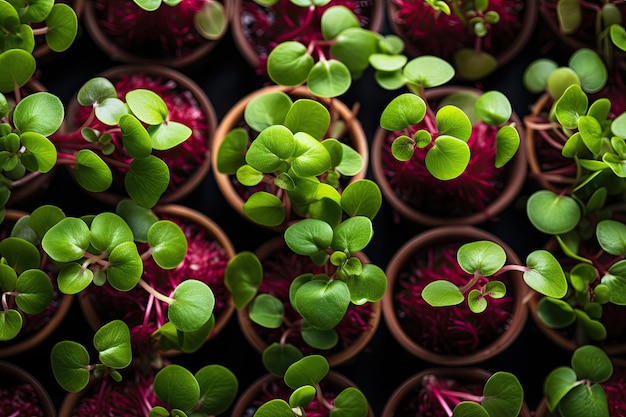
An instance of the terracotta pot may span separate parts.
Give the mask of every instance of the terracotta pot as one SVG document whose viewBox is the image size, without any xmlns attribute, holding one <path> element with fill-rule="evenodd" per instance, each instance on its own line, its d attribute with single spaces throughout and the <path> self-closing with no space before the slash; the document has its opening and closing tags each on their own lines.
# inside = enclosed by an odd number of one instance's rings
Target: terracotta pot
<svg viewBox="0 0 626 417">
<path fill-rule="evenodd" d="M 229 204 L 235 210 L 243 217 L 247 219 L 243 211 L 244 200 L 237 191 L 233 183 L 232 176 L 221 173 L 217 170 L 217 156 L 219 148 L 230 130 L 241 125 L 243 121 L 243 112 L 248 102 L 255 97 L 274 91 L 282 91 L 288 93 L 294 100 L 300 98 L 312 98 L 318 100 L 328 107 L 331 100 L 315 98 L 309 93 L 306 87 L 298 87 L 268 86 L 251 93 L 236 103 L 222 119 L 215 132 L 212 144 L 212 153 L 213 159 L 212 168 L 218 187 Z M 337 99 L 332 99 L 332 108 L 337 114 L 339 119 L 346 122 L 349 135 L 350 144 L 363 158 L 364 166 L 358 174 L 350 178 L 350 182 L 365 178 L 369 156 L 369 145 L 366 136 L 360 123 L 353 112 L 343 103 Z M 287 216 L 286 220 L 280 225 L 269 229 L 282 231 L 288 227 L 292 219 Z"/>
<path fill-rule="evenodd" d="M 57 168 L 56 166 L 46 173 L 40 173 L 24 182 L 10 187 L 11 191 L 11 196 L 6 206 L 15 208 L 23 203 L 26 203 L 32 200 L 40 193 L 44 190 L 48 189 L 52 181 L 52 179 Z M 22 89 L 23 97 L 28 94 L 48 91 L 44 85 L 38 81 L 31 78 Z M 12 93 L 7 96 L 11 101 L 15 99 Z M 63 130 L 63 124 L 59 129 L 59 130 Z"/>
<path fill-rule="evenodd" d="M 55 406 L 49 394 L 42 384 L 32 375 L 22 368 L 14 364 L 0 360 L 0 379 L 2 387 L 6 387 L 15 386 L 23 384 L 29 384 L 33 388 L 38 400 L 40 408 L 44 417 L 56 417 L 57 414 Z"/>
<path fill-rule="evenodd" d="M 281 378 L 270 374 L 266 374 L 255 381 L 246 389 L 236 401 L 233 407 L 230 417 L 244 417 L 252 415 L 251 404 L 260 397 L 263 391 L 265 386 L 272 383 L 281 381 Z M 353 382 L 339 372 L 331 370 L 321 384 L 325 384 L 322 388 L 324 392 L 330 392 L 332 388 L 336 388 L 338 392 L 348 387 L 357 387 Z M 367 417 L 375 417 L 370 406 Z"/>
<path fill-rule="evenodd" d="M 205 230 L 209 239 L 215 239 L 224 250 L 226 258 L 229 259 L 235 255 L 235 250 L 230 240 L 224 231 L 215 222 L 196 210 L 183 206 L 170 204 L 155 207 L 153 210 L 156 216 L 169 218 L 174 217 L 190 223 L 195 223 Z M 98 329 L 108 320 L 103 318 L 101 309 L 98 303 L 98 297 L 93 293 L 87 290 L 79 293 L 78 298 L 79 304 L 87 322 L 94 331 Z M 216 322 L 209 338 L 213 338 L 218 335 L 231 318 L 234 311 L 234 305 L 226 289 L 224 288 L 223 294 L 228 294 L 229 298 L 225 302 L 225 307 L 216 318 Z M 171 355 L 179 352 L 168 351 L 166 355 Z"/>
<path fill-rule="evenodd" d="M 505 175 L 501 192 L 489 202 L 484 202 L 486 205 L 485 210 L 461 215 L 456 215 L 438 212 L 428 213 L 408 203 L 398 196 L 394 191 L 385 172 L 386 168 L 383 161 L 383 157 L 390 132 L 379 127 L 376 132 L 373 140 L 371 162 L 373 175 L 383 194 L 388 203 L 403 217 L 411 221 L 426 226 L 453 225 L 474 225 L 493 220 L 513 202 L 524 185 L 526 178 L 527 166 L 524 143 L 520 143 L 519 149 L 515 156 L 504 167 L 501 175 Z M 430 102 L 437 101 L 455 92 L 480 93 L 478 89 L 455 86 L 436 88 L 426 91 L 426 97 Z M 524 131 L 519 117 L 513 112 L 511 121 L 519 132 L 521 141 L 524 142 Z"/>
<path fill-rule="evenodd" d="M 210 154 L 211 142 L 217 123 L 217 119 L 213 105 L 204 91 L 195 81 L 177 70 L 161 66 L 123 65 L 106 70 L 98 75 L 106 78 L 114 83 L 127 74 L 135 74 L 142 73 L 154 79 L 161 79 L 165 82 L 173 81 L 177 89 L 190 92 L 198 107 L 206 119 L 206 129 L 205 136 L 207 144 L 207 148 L 203 155 L 203 160 L 193 173 L 175 188 L 166 190 L 159 200 L 158 204 L 176 203 L 188 195 L 203 181 L 210 169 L 211 159 Z M 114 178 L 112 186 L 107 191 L 96 193 L 89 193 L 95 198 L 109 205 L 115 205 L 122 199 L 128 197 L 121 191 L 114 191 L 117 177 L 119 187 L 122 182 L 119 172 L 114 171 Z M 68 107 L 66 120 L 71 123 L 66 131 L 73 132 L 76 128 L 73 117 L 77 112 L 79 107 L 75 95 Z M 74 176 L 74 169 L 69 169 L 70 175 Z"/>
<path fill-rule="evenodd" d="M 372 313 L 368 321 L 368 330 L 361 332 L 351 345 L 341 350 L 333 350 L 328 353 L 328 351 L 318 350 L 314 353 L 325 356 L 332 367 L 348 362 L 357 356 L 367 345 L 374 335 L 379 324 L 382 313 L 381 302 L 371 303 Z M 262 353 L 269 343 L 257 330 L 261 328 L 252 322 L 249 317 L 249 308 L 237 311 L 238 321 L 241 329 L 245 337 L 252 346 L 259 352 Z M 259 247 L 255 252 L 262 262 L 277 252 L 287 247 L 281 235 L 268 241 Z M 368 259 L 362 252 L 355 254 L 364 263 L 369 263 Z M 302 257 L 303 260 L 308 261 L 308 258 Z"/>
<path fill-rule="evenodd" d="M 210 40 L 206 39 L 198 46 L 194 46 L 185 52 L 176 51 L 183 54 L 182 56 L 151 56 L 143 55 L 139 52 L 135 50 L 129 49 L 128 45 L 123 45 L 117 40 L 112 37 L 102 25 L 101 20 L 104 20 L 103 11 L 98 10 L 96 4 L 96 0 L 87 0 L 84 12 L 84 20 L 87 31 L 96 44 L 111 60 L 123 63 L 140 65 L 146 69 L 156 65 L 182 69 L 190 67 L 205 58 L 216 46 L 220 40 Z M 232 4 L 231 0 L 222 1 L 225 11 L 227 25 L 230 21 Z M 162 7 L 170 7 L 163 4 Z"/>
<path fill-rule="evenodd" d="M 513 34 L 509 34 L 498 29 L 498 23 L 493 26 L 492 31 L 492 40 L 499 45 L 497 50 L 493 50 L 494 48 L 485 49 L 485 51 L 493 55 L 497 62 L 496 70 L 502 67 L 520 54 L 530 39 L 534 31 L 536 25 L 538 13 L 538 4 L 540 0 L 525 0 L 523 12 L 521 19 L 520 29 Z M 436 55 L 440 55 L 437 53 L 433 53 L 427 47 L 427 51 L 411 38 L 407 33 L 406 27 L 402 26 L 395 17 L 398 11 L 398 7 L 397 2 L 392 0 L 387 3 L 387 14 L 392 32 L 396 34 L 404 40 L 406 54 L 410 57 L 417 57 L 425 54 Z M 420 39 L 420 43 L 424 44 L 429 42 L 429 40 L 440 43 L 439 33 L 434 36 L 429 32 L 428 37 L 424 36 L 424 39 Z M 453 54 L 456 50 L 449 55 L 440 57 L 453 64 Z M 466 44 L 462 46 L 466 48 L 474 48 L 474 38 Z M 463 79 L 457 69 L 456 79 Z M 505 22 L 504 25 L 510 25 L 510 22 Z M 448 32 L 446 36 L 451 36 Z"/>
<path fill-rule="evenodd" d="M 243 15 L 243 5 L 247 2 L 252 3 L 252 0 L 234 0 L 231 32 L 237 48 L 248 63 L 254 68 L 258 68 L 260 63 L 264 62 L 270 51 L 268 46 L 258 46 L 259 38 L 252 38 L 252 35 L 246 33 L 245 25 L 249 25 L 248 18 Z M 371 11 L 370 15 L 364 17 L 366 22 L 362 23 L 362 27 L 377 32 L 381 30 L 385 11 L 384 1 L 380 0 L 367 0 L 356 5 L 360 8 L 367 7 L 371 7 Z M 257 6 L 260 13 L 268 13 L 268 9 L 261 6 Z M 331 0 L 329 6 L 336 4 L 342 4 L 342 2 Z M 259 48 L 263 49 L 263 52 L 259 52 Z M 303 6 L 302 10 L 307 10 Z"/>
<path fill-rule="evenodd" d="M 28 336 L 18 341 L 14 341 L 0 342 L 0 358 L 9 357 L 26 352 L 41 344 L 50 337 L 50 336 L 59 326 L 63 322 L 71 307 L 74 297 L 73 295 L 64 294 L 60 294 L 58 298 L 58 307 L 54 313 L 42 328 Z M 7 227 L 8 223 L 12 226 L 18 219 L 28 214 L 17 210 L 7 209 L 3 225 Z"/>
<path fill-rule="evenodd" d="M 422 385 L 422 381 L 424 377 L 432 375 L 456 380 L 461 383 L 477 383 L 484 384 L 493 373 L 479 368 L 429 368 L 414 375 L 406 380 L 400 385 L 396 389 L 389 398 L 384 407 L 381 417 L 394 417 L 398 416 L 399 409 L 410 396 L 416 395 Z M 526 403 L 523 403 L 519 416 L 522 417 L 530 417 L 531 414 Z"/>
<path fill-rule="evenodd" d="M 388 281 L 387 291 L 383 299 L 383 315 L 386 323 L 391 333 L 401 346 L 409 353 L 430 363 L 449 366 L 462 366 L 478 363 L 494 357 L 508 348 L 520 334 L 526 322 L 528 312 L 525 302 L 525 297 L 529 291 L 519 271 L 509 271 L 506 276 L 509 280 L 507 291 L 513 298 L 513 304 L 508 326 L 499 337 L 473 352 L 465 355 L 459 354 L 450 354 L 435 352 L 421 345 L 404 330 L 398 317 L 395 297 L 400 277 L 407 265 L 417 254 L 426 249 L 448 244 L 460 244 L 480 240 L 488 240 L 500 244 L 506 252 L 507 258 L 507 264 L 521 264 L 519 258 L 509 246 L 497 237 L 488 232 L 469 226 L 449 226 L 434 228 L 422 233 L 405 243 L 393 256 L 389 262 L 386 272 Z"/>
</svg>

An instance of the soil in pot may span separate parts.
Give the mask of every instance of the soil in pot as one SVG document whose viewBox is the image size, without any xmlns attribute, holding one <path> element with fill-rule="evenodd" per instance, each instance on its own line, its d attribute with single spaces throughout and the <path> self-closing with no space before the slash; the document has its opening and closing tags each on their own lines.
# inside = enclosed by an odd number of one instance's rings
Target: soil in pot
<svg viewBox="0 0 626 417">
<path fill-rule="evenodd" d="M 234 254 L 234 249 L 226 236 L 217 225 L 209 219 L 190 209 L 175 205 L 165 205 L 153 209 L 160 219 L 172 221 L 180 225 L 187 238 L 188 249 L 183 261 L 176 269 L 164 270 L 157 266 L 152 258 L 144 262 L 143 280 L 163 294 L 170 294 L 175 286 L 182 281 L 192 278 L 205 282 L 213 291 L 215 298 L 214 314 L 216 322 L 210 337 L 215 337 L 228 321 L 234 310 L 229 293 L 224 284 L 224 272 L 227 262 Z M 122 319 L 130 326 L 133 349 L 139 356 L 143 353 L 151 357 L 155 349 L 152 333 L 167 321 L 167 304 L 156 300 L 143 289 L 138 287 L 126 292 L 119 292 L 106 284 L 102 286 L 91 285 L 79 295 L 79 302 L 88 322 L 94 330 L 105 323 L 115 319 Z"/>
<path fill-rule="evenodd" d="M 496 68 L 502 66 L 518 55 L 531 37 L 537 18 L 537 0 L 493 0 L 489 1 L 488 10 L 497 12 L 501 18 L 494 24 L 487 24 L 487 35 L 481 38 L 474 35 L 472 28 L 462 23 L 453 10 L 447 15 L 434 9 L 427 2 L 420 0 L 390 0 L 388 4 L 387 14 L 393 31 L 405 41 L 405 47 L 409 56 L 433 55 L 438 56 L 451 63 L 457 68 L 457 78 L 480 79 L 486 75 L 463 74 L 455 60 L 455 53 L 462 49 L 475 49 L 477 44 L 482 45 L 481 50 L 491 55 L 496 60 Z"/>
<path fill-rule="evenodd" d="M 87 2 L 85 13 L 85 26 L 97 45 L 114 60 L 126 63 L 147 64 L 155 64 L 178 68 L 188 67 L 208 54 L 218 43 L 220 39 L 208 39 L 202 36 L 194 24 L 194 16 L 208 3 L 204 0 L 184 0 L 172 7 L 162 4 L 156 11 L 144 11 L 132 0 L 96 0 Z M 226 22 L 229 21 L 231 0 L 221 2 L 225 10 Z"/>
<path fill-rule="evenodd" d="M 366 0 L 357 2 L 352 0 L 332 0 L 325 6 L 315 7 L 313 11 L 305 7 L 295 5 L 291 0 L 280 0 L 271 7 L 262 6 L 251 0 L 236 0 L 234 5 L 233 22 L 233 34 L 236 44 L 246 60 L 261 74 L 265 74 L 267 57 L 273 48 L 280 43 L 287 40 L 299 41 L 306 45 L 312 40 L 323 38 L 321 34 L 321 16 L 325 10 L 332 6 L 341 5 L 347 7 L 358 17 L 361 27 L 376 31 L 380 28 L 384 11 L 382 1 L 376 0 Z"/>
<path fill-rule="evenodd" d="M 158 202 L 162 204 L 178 201 L 191 192 L 204 178 L 210 167 L 209 151 L 211 138 L 217 123 L 213 106 L 204 92 L 194 81 L 176 70 L 155 66 L 148 68 L 130 65 L 116 67 L 99 74 L 114 83 L 119 97 L 123 98 L 128 91 L 140 88 L 155 91 L 165 102 L 169 112 L 168 120 L 181 122 L 192 129 L 190 138 L 173 148 L 166 151 L 153 150 L 153 154 L 163 160 L 170 169 L 170 184 Z M 72 123 L 63 134 L 51 137 L 58 149 L 72 151 L 90 147 L 80 135 L 80 128 L 88 118 L 92 111 L 91 107 L 80 107 L 74 98 L 67 110 L 68 118 Z M 113 169 L 113 184 L 106 192 L 93 193 L 94 197 L 110 204 L 115 204 L 125 195 L 124 186 L 124 178 L 125 168 L 117 169 Z M 115 151 L 107 156 L 113 165 L 129 161 L 129 156 L 120 144 L 122 139 L 119 133 L 112 132 L 112 141 L 115 145 Z M 88 125 L 96 130 L 107 131 L 106 126 L 94 118 Z"/>
<path fill-rule="evenodd" d="M 8 417 L 18 417 L 22 416 L 35 417 L 56 417 L 56 410 L 52 401 L 48 393 L 38 380 L 22 368 L 7 362 L 0 361 L 0 395 L 0 415 Z"/>
<path fill-rule="evenodd" d="M 284 302 L 285 310 L 285 315 L 289 324 L 285 323 L 278 329 L 269 329 L 253 323 L 249 318 L 248 307 L 238 312 L 239 321 L 245 336 L 260 353 L 269 345 L 273 343 L 290 343 L 298 347 L 304 355 L 315 354 L 323 355 L 328 359 L 330 366 L 335 366 L 346 362 L 356 356 L 366 345 L 373 336 L 379 322 L 381 314 L 380 303 L 366 303 L 359 306 L 351 303 L 344 318 L 335 328 L 339 336 L 339 342 L 335 347 L 329 350 L 322 350 L 314 349 L 305 343 L 299 330 L 302 318 L 289 303 L 289 287 L 295 278 L 304 273 L 333 273 L 328 270 L 329 266 L 316 266 L 308 257 L 296 254 L 287 247 L 281 237 L 269 241 L 256 251 L 264 270 L 263 281 L 259 287 L 258 294 L 264 293 L 272 295 Z M 362 261 L 367 260 L 361 254 Z"/>
<path fill-rule="evenodd" d="M 381 128 L 377 130 L 372 147 L 372 164 L 373 174 L 386 199 L 400 215 L 420 224 L 431 226 L 447 224 L 476 224 L 496 219 L 498 214 L 511 204 L 524 184 L 526 173 L 526 164 L 525 154 L 521 146 L 514 158 L 502 168 L 495 168 L 495 135 L 498 129 L 479 120 L 475 125 L 468 143 L 471 151 L 471 159 L 465 172 L 455 179 L 443 181 L 433 177 L 424 164 L 425 155 L 428 149 L 417 149 L 410 161 L 399 161 L 392 155 L 391 145 L 398 132 L 390 132 Z M 441 105 L 442 98 L 458 92 L 473 93 L 477 90 L 458 88 L 443 88 L 427 91 L 427 97 L 431 108 L 436 109 Z M 521 123 L 514 113 L 512 119 L 520 131 Z M 425 128 L 425 120 L 414 127 L 415 131 Z"/>
<path fill-rule="evenodd" d="M 490 300 L 485 311 L 477 314 L 470 311 L 466 300 L 457 306 L 449 307 L 432 307 L 421 298 L 421 289 L 434 279 L 458 280 L 464 283 L 468 282 L 468 274 L 459 267 L 456 261 L 456 251 L 464 243 L 480 240 L 495 241 L 505 249 L 509 263 L 519 263 L 519 259 L 507 245 L 491 234 L 472 227 L 451 227 L 434 228 L 417 236 L 403 246 L 392 258 L 387 269 L 388 288 L 383 301 L 383 311 L 386 322 L 392 334 L 408 352 L 429 362 L 450 366 L 472 364 L 486 360 L 500 353 L 512 343 L 522 330 L 527 317 L 527 311 L 523 300 L 526 290 L 522 277 L 515 271 L 497 277 L 507 285 L 506 296 L 498 300 Z"/>
</svg>

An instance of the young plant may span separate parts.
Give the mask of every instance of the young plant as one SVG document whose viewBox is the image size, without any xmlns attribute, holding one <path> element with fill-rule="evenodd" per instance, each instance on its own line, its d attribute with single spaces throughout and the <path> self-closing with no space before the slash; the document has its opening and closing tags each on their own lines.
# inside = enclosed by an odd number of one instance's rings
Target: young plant
<svg viewBox="0 0 626 417">
<path fill-rule="evenodd" d="M 12 189 L 26 183 L 35 176 L 48 172 L 57 164 L 57 150 L 48 137 L 55 133 L 62 124 L 65 112 L 61 100 L 56 96 L 47 92 L 37 92 L 23 97 L 21 88 L 30 80 L 35 70 L 35 60 L 28 52 L 18 49 L 11 49 L 0 55 L 0 66 L 3 70 L 0 74 L 0 206 L 3 218 L 5 207 L 10 197 Z M 6 97 L 3 93 L 13 93 L 13 97 Z"/>
<path fill-rule="evenodd" d="M 454 70 L 445 60 L 431 56 L 422 56 L 412 60 L 396 72 L 379 73 L 379 81 L 390 88 L 397 87 L 406 83 L 413 92 L 401 94 L 392 100 L 384 109 L 380 119 L 381 127 L 397 135 L 393 141 L 391 148 L 393 156 L 400 161 L 408 161 L 419 155 L 431 175 L 440 180 L 449 180 L 459 177 L 467 168 L 470 162 L 471 152 L 468 142 L 474 131 L 492 131 L 494 140 L 488 146 L 495 148 L 495 168 L 503 167 L 517 152 L 520 140 L 518 130 L 509 122 L 513 110 L 506 96 L 497 91 L 486 92 L 465 104 L 457 103 L 444 105 L 436 111 L 430 106 L 424 93 L 426 88 L 441 86 L 453 78 Z M 476 123 L 486 124 L 487 129 L 479 128 Z M 424 150 L 425 154 L 417 150 Z"/>
<path fill-rule="evenodd" d="M 43 37 L 50 49 L 56 52 L 62 52 L 71 46 L 77 34 L 78 22 L 76 14 L 72 8 L 64 3 L 57 3 L 53 1 L 37 0 L 30 2 L 26 5 L 22 1 L 10 0 L 0 0 L 0 15 L 4 17 L 0 23 L 0 63 L 5 52 L 12 49 L 19 49 L 31 54 L 35 48 L 37 39 Z"/>
<path fill-rule="evenodd" d="M 339 340 L 335 327 L 341 322 L 351 303 L 357 305 L 381 300 L 386 288 L 386 277 L 382 269 L 373 264 L 364 264 L 354 254 L 364 249 L 372 238 L 373 229 L 371 220 L 380 206 L 381 199 L 380 192 L 372 181 L 360 180 L 347 186 L 338 203 L 330 199 L 325 199 L 319 204 L 325 216 L 301 220 L 288 227 L 284 234 L 285 242 L 293 253 L 309 257 L 316 265 L 325 265 L 326 273 L 307 272 L 292 278 L 289 293 L 289 303 L 302 318 L 301 329 L 303 340 L 311 346 L 320 349 L 331 349 Z M 246 251 L 238 254 L 228 264 L 225 274 L 225 282 L 232 294 L 236 309 L 242 309 L 250 304 L 250 319 L 267 328 L 279 328 L 285 319 L 285 308 L 282 301 L 269 294 L 257 294 L 263 275 L 262 265 L 255 254 Z M 269 346 L 264 353 L 264 363 L 270 372 L 280 375 L 293 359 L 301 356 L 300 351 L 284 343 Z"/>
<path fill-rule="evenodd" d="M 101 192 L 107 190 L 113 182 L 113 169 L 122 173 L 125 190 L 131 198 L 143 207 L 153 207 L 170 185 L 170 170 L 165 162 L 154 153 L 158 151 L 169 150 L 186 141 L 192 135 L 192 130 L 186 125 L 169 119 L 169 110 L 163 99 L 153 91 L 141 88 L 128 91 L 123 98 L 119 98 L 116 88 L 107 78 L 95 77 L 84 84 L 77 93 L 78 105 L 91 107 L 91 112 L 82 125 L 73 132 L 53 136 L 53 141 L 59 150 L 57 163 L 72 166 L 80 186 L 91 192 Z M 98 120 L 97 128 L 92 127 L 94 120 Z"/>
<path fill-rule="evenodd" d="M 490 298 L 502 298 L 506 293 L 506 287 L 504 283 L 494 279 L 490 279 L 508 271 L 516 270 L 523 272 L 523 279 L 529 287 L 540 293 L 558 298 L 564 296 L 567 290 L 567 285 L 565 276 L 559 264 L 550 252 L 543 250 L 537 250 L 530 253 L 527 258 L 526 265 L 506 265 L 506 254 L 503 248 L 495 242 L 489 241 L 477 241 L 463 244 L 457 252 L 457 261 L 460 267 L 468 274 L 466 283 L 460 287 L 447 280 L 439 280 L 431 282 L 422 290 L 422 297 L 430 306 L 441 307 L 458 305 L 467 300 L 469 308 L 476 313 L 481 313 L 486 309 Z"/>
<path fill-rule="evenodd" d="M 246 125 L 259 135 L 251 138 L 250 131 L 243 127 L 237 127 L 230 131 L 220 146 L 217 155 L 217 168 L 220 173 L 236 176 L 239 183 L 250 190 L 243 207 L 244 214 L 255 223 L 271 227 L 280 225 L 292 219 L 292 210 L 300 217 L 307 217 L 320 208 L 320 201 L 326 198 L 338 201 L 342 178 L 356 175 L 363 167 L 362 157 L 352 148 L 336 139 L 326 137 L 330 129 L 338 127 L 332 121 L 329 109 L 319 102 L 311 99 L 298 99 L 294 101 L 284 92 L 270 92 L 252 99 L 245 108 L 244 117 Z"/>
<path fill-rule="evenodd" d="M 522 386 L 516 376 L 507 372 L 500 371 L 491 375 L 485 383 L 482 395 L 473 394 L 465 391 L 460 387 L 450 387 L 449 382 L 434 375 L 425 376 L 422 389 L 428 397 L 434 397 L 432 401 L 433 405 L 440 406 L 447 417 L 468 417 L 473 416 L 496 417 L 517 417 L 522 407 L 524 394 Z M 435 415 L 439 415 L 433 410 L 427 410 Z"/>
<path fill-rule="evenodd" d="M 562 366 L 551 371 L 545 380 L 543 388 L 549 411 L 557 412 L 560 417 L 576 417 L 591 416 L 606 417 L 610 416 L 606 392 L 601 384 L 609 379 L 613 372 L 613 364 L 604 351 L 594 346 L 587 345 L 578 348 L 573 354 L 571 360 L 571 366 Z"/>
<path fill-rule="evenodd" d="M 457 0 L 414 0 L 405 2 L 393 1 L 393 13 L 391 18 L 408 41 L 414 44 L 420 55 L 436 55 L 453 62 L 462 78 L 473 80 L 482 79 L 495 70 L 498 64 L 494 54 L 497 49 L 504 47 L 504 42 L 511 42 L 525 23 L 520 21 L 521 17 L 514 1 L 488 0 L 468 2 Z"/>
<path fill-rule="evenodd" d="M 348 417 L 367 417 L 369 407 L 366 399 L 362 392 L 356 387 L 348 387 L 344 389 L 330 402 L 326 399 L 319 383 L 325 378 L 329 371 L 328 361 L 323 356 L 311 355 L 300 359 L 288 367 L 283 378 L 287 386 L 293 390 L 288 402 L 282 399 L 272 399 L 261 405 L 254 413 L 254 417 L 294 417 L 306 415 L 307 405 L 315 398 L 328 409 L 329 415 L 340 415 Z"/>
</svg>

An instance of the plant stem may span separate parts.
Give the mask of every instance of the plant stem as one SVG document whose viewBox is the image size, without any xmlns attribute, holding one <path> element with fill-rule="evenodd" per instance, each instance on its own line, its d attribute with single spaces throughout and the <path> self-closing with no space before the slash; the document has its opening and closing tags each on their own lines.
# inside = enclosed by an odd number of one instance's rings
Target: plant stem
<svg viewBox="0 0 626 417">
<path fill-rule="evenodd" d="M 168 304 L 172 304 L 174 301 L 174 299 L 166 296 L 160 293 L 152 287 L 141 278 L 140 279 L 138 283 L 144 290 L 145 290 L 150 294 L 154 296 L 155 298 Z"/>
</svg>

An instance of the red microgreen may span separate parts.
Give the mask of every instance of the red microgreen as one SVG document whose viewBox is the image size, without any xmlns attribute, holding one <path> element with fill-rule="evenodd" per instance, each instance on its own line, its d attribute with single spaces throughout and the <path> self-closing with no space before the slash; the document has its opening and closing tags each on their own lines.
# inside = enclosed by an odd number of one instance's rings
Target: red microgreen
<svg viewBox="0 0 626 417">
<path fill-rule="evenodd" d="M 38 396 L 33 386 L 29 384 L 25 383 L 10 387 L 0 387 L 0 415 L 8 417 L 18 417 L 22 416 L 37 417 L 44 417 L 44 413 L 41 408 Z"/>
</svg>

